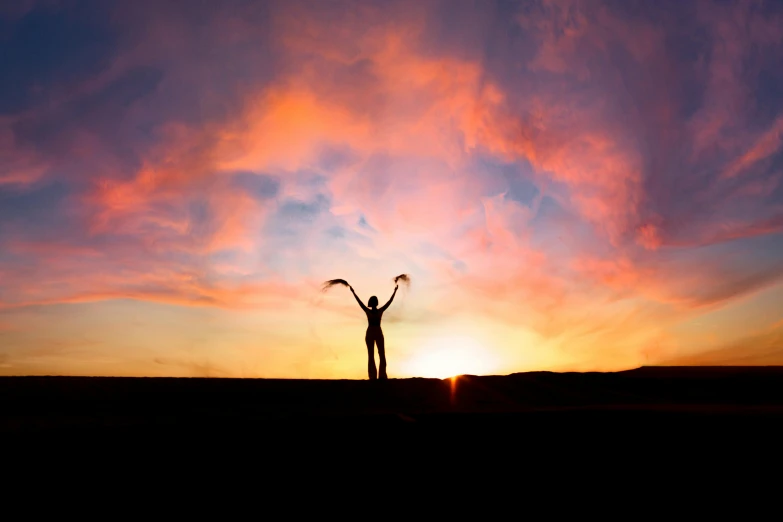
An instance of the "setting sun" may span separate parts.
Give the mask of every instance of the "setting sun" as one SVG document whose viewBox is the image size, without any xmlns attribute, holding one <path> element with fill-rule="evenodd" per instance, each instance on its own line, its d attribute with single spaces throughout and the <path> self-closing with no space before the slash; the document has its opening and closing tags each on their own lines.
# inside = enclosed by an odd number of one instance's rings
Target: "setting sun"
<svg viewBox="0 0 783 522">
<path fill-rule="evenodd" d="M 481 344 L 472 337 L 455 335 L 446 337 L 439 337 L 426 341 L 407 365 L 409 372 L 414 375 L 433 378 L 446 378 L 464 374 L 484 375 L 494 372 L 496 366 L 494 358 Z"/>
</svg>

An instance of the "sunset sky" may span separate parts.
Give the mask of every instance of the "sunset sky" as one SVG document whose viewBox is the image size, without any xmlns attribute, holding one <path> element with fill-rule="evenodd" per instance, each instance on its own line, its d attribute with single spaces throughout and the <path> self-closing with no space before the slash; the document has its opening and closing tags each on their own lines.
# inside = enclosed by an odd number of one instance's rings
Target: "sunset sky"
<svg viewBox="0 0 783 522">
<path fill-rule="evenodd" d="M 319 291 L 324 279 L 347 278 L 362 298 L 389 299 L 396 274 L 409 273 L 412 281 L 383 317 L 390 377 L 498 374 L 534 370 L 619 370 L 647 364 L 783 364 L 783 3 L 768 1 L 376 1 L 22 1 L 0 4 L 0 376 L 33 374 L 333 378 L 366 378 L 365 317 L 346 288 Z"/>
</svg>

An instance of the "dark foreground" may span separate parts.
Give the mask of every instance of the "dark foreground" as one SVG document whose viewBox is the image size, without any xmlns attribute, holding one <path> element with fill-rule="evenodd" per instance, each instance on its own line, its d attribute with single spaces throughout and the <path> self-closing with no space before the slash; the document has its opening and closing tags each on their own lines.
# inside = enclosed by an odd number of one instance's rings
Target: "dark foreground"
<svg viewBox="0 0 783 522">
<path fill-rule="evenodd" d="M 783 446 L 783 367 L 721 368 L 676 368 L 648 367 L 617 373 L 561 373 L 538 372 L 492 377 L 465 376 L 453 380 L 405 379 L 382 382 L 225 379 L 20 377 L 0 379 L 0 438 L 11 455 L 24 459 L 34 453 L 104 459 L 183 459 L 197 463 L 254 461 L 258 465 L 316 468 L 324 464 L 342 466 L 360 473 L 377 469 L 453 463 L 484 465 L 513 470 L 519 465 L 529 470 L 541 462 L 631 463 L 638 472 L 643 461 L 652 466 L 687 467 L 689 462 L 709 462 L 721 468 L 730 462 L 747 466 L 773 466 Z"/>
</svg>

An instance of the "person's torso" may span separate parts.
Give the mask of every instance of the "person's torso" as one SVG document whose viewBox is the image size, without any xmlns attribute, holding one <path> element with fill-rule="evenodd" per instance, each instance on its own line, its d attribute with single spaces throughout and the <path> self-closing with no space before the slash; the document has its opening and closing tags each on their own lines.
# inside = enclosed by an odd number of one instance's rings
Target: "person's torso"
<svg viewBox="0 0 783 522">
<path fill-rule="evenodd" d="M 373 327 L 380 327 L 383 311 L 376 309 L 368 309 L 366 313 L 368 320 L 368 326 Z"/>
</svg>

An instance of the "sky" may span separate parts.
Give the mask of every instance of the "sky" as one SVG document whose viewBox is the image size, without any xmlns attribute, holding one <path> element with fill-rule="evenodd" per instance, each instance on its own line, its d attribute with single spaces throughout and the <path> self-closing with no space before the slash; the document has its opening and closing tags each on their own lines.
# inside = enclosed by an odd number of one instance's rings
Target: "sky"
<svg viewBox="0 0 783 522">
<path fill-rule="evenodd" d="M 0 375 L 105 375 L 306 378 L 366 378 L 365 316 L 345 287 L 320 291 L 325 279 L 346 278 L 365 302 L 373 294 L 385 303 L 399 273 L 411 274 L 411 288 L 402 288 L 383 320 L 390 377 L 502 374 L 524 371 L 612 371 L 654 364 L 783 364 L 783 19 L 783 3 L 770 1 L 551 1 L 547 0 L 207 1 L 21 0 L 0 5 Z"/>
</svg>

